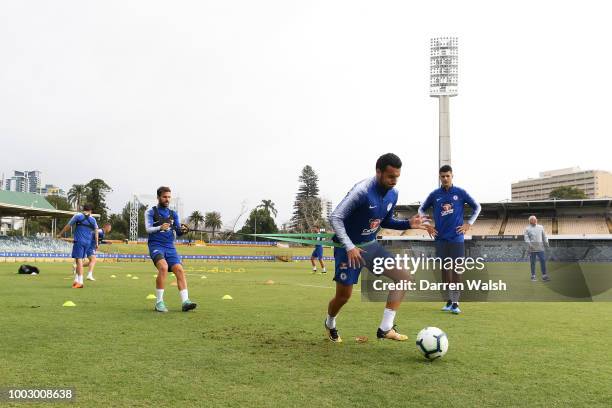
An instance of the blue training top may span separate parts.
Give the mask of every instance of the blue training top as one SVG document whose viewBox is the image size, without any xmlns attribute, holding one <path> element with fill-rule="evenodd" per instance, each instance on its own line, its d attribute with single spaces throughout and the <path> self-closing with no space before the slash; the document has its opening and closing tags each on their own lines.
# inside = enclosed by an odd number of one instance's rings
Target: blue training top
<svg viewBox="0 0 612 408">
<path fill-rule="evenodd" d="M 358 244 L 375 240 L 377 232 L 381 227 L 390 229 L 405 230 L 410 228 L 409 220 L 398 220 L 393 217 L 393 213 L 398 197 L 398 191 L 394 188 L 386 190 L 377 182 L 376 177 L 360 181 L 353 187 L 332 213 L 330 217 L 330 222 L 335 231 L 334 240 L 342 243 L 347 251 L 351 250 Z"/>
<path fill-rule="evenodd" d="M 153 207 L 147 210 L 145 214 L 145 225 L 148 236 L 148 246 L 160 246 L 168 248 L 174 248 L 175 235 L 180 236 L 182 235 L 178 213 L 166 207 L 158 206 L 160 207 Z M 172 225 L 167 231 L 161 231 L 161 226 L 164 223 L 168 223 Z M 155 208 L 158 210 L 158 217 L 156 220 Z"/>
<path fill-rule="evenodd" d="M 92 239 L 93 233 L 98 227 L 96 220 L 91 215 L 87 215 L 83 213 L 78 213 L 73 216 L 68 223 L 70 226 L 76 225 L 73 233 L 74 241 L 85 245 L 89 245 Z"/>
<path fill-rule="evenodd" d="M 481 208 L 480 204 L 473 199 L 464 189 L 452 185 L 447 191 L 442 187 L 431 192 L 427 198 L 419 208 L 419 214 L 424 215 L 429 208 L 433 206 L 433 217 L 438 234 L 436 236 L 436 241 L 459 242 L 464 242 L 464 235 L 455 231 L 459 226 L 463 225 L 464 219 L 464 207 L 467 203 L 473 210 L 473 214 L 467 222 L 471 225 L 475 222 L 480 212 Z"/>
</svg>

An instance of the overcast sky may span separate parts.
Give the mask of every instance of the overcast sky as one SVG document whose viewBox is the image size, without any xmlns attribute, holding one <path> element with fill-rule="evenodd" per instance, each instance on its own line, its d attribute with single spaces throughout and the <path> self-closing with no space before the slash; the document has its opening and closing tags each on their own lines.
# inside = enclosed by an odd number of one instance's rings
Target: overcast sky
<svg viewBox="0 0 612 408">
<path fill-rule="evenodd" d="M 319 175 L 321 194 L 337 204 L 355 182 L 373 174 L 376 157 L 391 150 L 405 162 L 399 185 L 401 204 L 422 200 L 437 185 L 437 100 L 429 97 L 429 38 L 435 35 L 459 36 L 459 96 L 451 99 L 451 143 L 455 182 L 482 202 L 509 199 L 511 182 L 538 175 L 539 171 L 574 166 L 612 171 L 610 156 L 610 82 L 612 25 L 605 2 L 500 2 L 314 1 L 52 1 L 0 1 L 0 172 L 10 175 L 14 169 L 43 171 L 43 182 L 68 187 L 101 177 L 115 190 L 109 197 L 110 208 L 117 212 L 134 193 L 153 193 L 159 185 L 168 185 L 181 197 L 185 212 L 219 210 L 226 225 L 237 215 L 244 200 L 252 207 L 262 199 L 273 199 L 279 211 L 278 224 L 290 218 L 301 168 L 309 163 Z"/>
</svg>

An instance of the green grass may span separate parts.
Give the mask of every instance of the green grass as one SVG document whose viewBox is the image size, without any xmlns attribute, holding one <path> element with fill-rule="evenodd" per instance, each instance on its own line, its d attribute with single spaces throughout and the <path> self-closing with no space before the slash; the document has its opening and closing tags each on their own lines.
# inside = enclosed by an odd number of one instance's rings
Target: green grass
<svg viewBox="0 0 612 408">
<path fill-rule="evenodd" d="M 314 247 L 297 247 L 285 248 L 272 246 L 259 248 L 251 246 L 250 247 L 236 246 L 196 246 L 180 245 L 178 248 L 180 253 L 186 255 L 284 255 L 288 254 L 298 256 L 311 256 Z M 148 254 L 148 248 L 146 244 L 104 244 L 100 246 L 100 252 L 110 253 L 131 254 Z M 324 247 L 324 256 L 333 256 L 333 249 L 329 247 Z"/>
<path fill-rule="evenodd" d="M 334 291 L 330 276 L 309 274 L 309 263 L 192 263 L 187 265 L 191 298 L 200 305 L 193 313 L 181 313 L 175 286 L 168 286 L 166 299 L 171 312 L 163 314 L 152 312 L 153 302 L 144 298 L 154 291 L 154 267 L 149 263 L 99 263 L 97 281 L 80 290 L 70 289 L 70 264 L 39 264 L 43 272 L 38 276 L 16 275 L 17 264 L 0 264 L 0 386 L 71 386 L 77 389 L 77 403 L 68 406 L 99 407 L 203 406 L 248 407 L 290 406 L 335 407 L 343 406 L 456 407 L 497 406 L 519 407 L 612 406 L 611 303 L 463 303 L 464 314 L 455 316 L 439 312 L 440 303 L 405 302 L 396 319 L 401 331 L 412 337 L 407 343 L 374 340 L 383 304 L 361 302 L 357 292 L 337 319 L 345 343 L 332 344 L 325 340 L 322 327 L 327 303 Z M 444 358 L 433 362 L 423 360 L 411 339 L 425 326 L 438 326 L 447 332 L 451 349 Z M 360 345 L 353 340 L 358 335 L 367 335 L 371 341 Z M 61 307 L 65 300 L 75 301 L 77 308 Z M 275 281 L 275 285 L 263 285 L 268 278 Z M 235 299 L 220 300 L 227 293 Z"/>
</svg>

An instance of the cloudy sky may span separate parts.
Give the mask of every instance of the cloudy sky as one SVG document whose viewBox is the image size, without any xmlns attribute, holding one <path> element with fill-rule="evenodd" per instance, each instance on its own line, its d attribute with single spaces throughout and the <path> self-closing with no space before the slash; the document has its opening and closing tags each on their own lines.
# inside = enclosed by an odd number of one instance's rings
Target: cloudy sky
<svg viewBox="0 0 612 408">
<path fill-rule="evenodd" d="M 452 157 L 456 183 L 482 202 L 509 199 L 511 182 L 538 175 L 539 171 L 567 167 L 612 170 L 609 116 L 612 24 L 603 2 L 500 2 L 312 1 L 31 1 L 0 1 L 0 171 L 8 175 L 15 169 L 37 169 L 43 172 L 43 181 L 65 187 L 100 177 L 114 188 L 108 202 L 117 212 L 133 194 L 152 193 L 160 185 L 170 185 L 183 202 L 185 212 L 219 210 L 227 225 L 237 215 L 244 200 L 253 207 L 262 199 L 273 199 L 279 210 L 279 223 L 289 218 L 301 168 L 308 163 L 319 173 L 322 195 L 337 203 L 355 182 L 372 174 L 377 156 L 392 150 L 405 161 L 399 188 L 401 204 L 422 200 L 436 184 L 437 154 L 437 100 L 429 97 L 429 38 L 440 35 L 457 35 L 460 41 L 459 95 L 451 100 Z"/>
</svg>

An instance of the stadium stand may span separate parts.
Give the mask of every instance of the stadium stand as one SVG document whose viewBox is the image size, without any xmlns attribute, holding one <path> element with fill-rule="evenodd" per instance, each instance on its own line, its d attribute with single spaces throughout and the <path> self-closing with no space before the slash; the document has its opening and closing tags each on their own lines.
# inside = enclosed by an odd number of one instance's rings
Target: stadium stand
<svg viewBox="0 0 612 408">
<path fill-rule="evenodd" d="M 509 217 L 502 235 L 523 235 L 526 228 L 528 224 L 528 219 L 529 215 L 522 217 Z M 538 217 L 538 223 L 544 227 L 546 234 L 551 235 L 553 234 L 553 217 Z"/>
<path fill-rule="evenodd" d="M 603 216 L 598 216 L 594 215 L 592 216 L 586 215 L 584 216 L 562 216 L 558 218 L 558 234 L 609 234 L 609 232 L 606 218 Z"/>
<path fill-rule="evenodd" d="M 56 239 L 48 238 L 22 237 L 14 237 L 0 236 L 0 252 L 13 252 L 58 253 L 70 253 L 71 251 L 72 245 L 68 242 Z"/>
<path fill-rule="evenodd" d="M 470 235 L 498 235 L 500 231 L 502 225 L 503 219 L 499 218 L 500 219 L 479 219 L 472 227 L 470 231 Z"/>
<path fill-rule="evenodd" d="M 558 235 L 607 235 L 612 234 L 612 199 L 578 199 L 574 200 L 511 201 L 507 201 L 491 203 L 481 203 L 482 209 L 480 216 L 470 231 L 470 235 L 477 236 L 493 236 L 497 235 L 510 236 L 516 236 L 523 235 L 530 215 L 535 215 L 549 236 Z M 405 205 L 397 205 L 395 214 L 400 218 L 408 218 L 417 213 L 419 203 Z M 415 231 L 404 234 L 409 236 L 416 235 L 427 235 L 422 232 Z M 471 210 L 467 206 L 465 216 L 466 218 L 470 216 Z M 392 233 L 386 233 L 382 235 L 395 235 Z"/>
<path fill-rule="evenodd" d="M 546 258 L 551 261 L 572 262 L 612 262 L 612 240 L 559 239 L 551 239 L 550 247 L 546 249 Z M 521 238 L 506 238 L 498 240 L 482 239 L 466 240 L 466 255 L 474 258 L 481 257 L 490 262 L 524 262 L 529 260 L 528 248 Z M 419 256 L 423 254 L 427 256 L 435 256 L 435 247 L 433 241 L 407 240 L 388 240 L 383 242 L 393 253 L 406 254 L 410 256 Z"/>
</svg>

